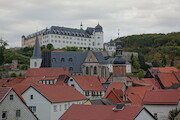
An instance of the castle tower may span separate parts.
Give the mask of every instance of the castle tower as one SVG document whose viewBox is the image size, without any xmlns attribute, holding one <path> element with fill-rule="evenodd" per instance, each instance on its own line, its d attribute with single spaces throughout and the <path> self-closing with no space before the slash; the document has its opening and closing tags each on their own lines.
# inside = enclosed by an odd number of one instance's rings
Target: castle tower
<svg viewBox="0 0 180 120">
<path fill-rule="evenodd" d="M 102 50 L 103 46 L 104 41 L 102 40 L 104 40 L 103 35 L 103 30 L 102 26 L 98 24 L 95 28 L 94 36 L 96 39 L 94 42 L 95 49 L 96 48 L 101 48 Z"/>
<path fill-rule="evenodd" d="M 38 36 L 36 33 L 36 38 L 33 52 L 33 55 L 30 59 L 30 68 L 40 68 L 41 66 L 42 61 L 41 50 L 38 38 Z"/>
<path fill-rule="evenodd" d="M 119 40 L 118 40 L 116 44 L 116 56 L 113 62 L 113 82 L 122 82 L 126 83 L 126 60 L 123 58 L 122 53 L 122 47 Z"/>
</svg>

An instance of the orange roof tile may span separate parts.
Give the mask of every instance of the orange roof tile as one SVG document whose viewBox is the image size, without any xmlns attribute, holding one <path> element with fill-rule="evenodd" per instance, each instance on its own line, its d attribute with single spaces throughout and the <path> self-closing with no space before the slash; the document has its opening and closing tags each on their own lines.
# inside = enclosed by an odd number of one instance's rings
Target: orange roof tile
<svg viewBox="0 0 180 120">
<path fill-rule="evenodd" d="M 152 67 L 149 69 L 155 70 L 159 70 L 159 72 L 164 73 L 169 73 L 175 71 L 176 71 L 177 73 L 178 69 L 174 67 Z"/>
<path fill-rule="evenodd" d="M 159 72 L 158 77 L 164 87 L 169 87 L 173 85 L 173 84 L 177 84 L 180 83 L 174 75 L 173 73 L 160 73 Z"/>
<path fill-rule="evenodd" d="M 51 77 L 58 77 L 60 75 L 68 75 L 68 69 L 66 68 L 32 68 L 28 69 L 28 70 L 26 74 L 26 77 L 44 77 L 42 76 Z"/>
<path fill-rule="evenodd" d="M 135 93 L 132 93 L 128 94 L 128 100 L 132 103 L 130 104 L 137 105 L 141 105 L 142 100 L 140 96 L 138 95 L 140 94 Z"/>
<path fill-rule="evenodd" d="M 137 94 L 139 95 L 142 100 L 144 96 L 144 95 L 147 90 L 151 90 L 153 88 L 150 86 L 143 86 L 139 87 L 130 87 L 126 90 L 126 94 L 128 94 L 128 95 L 132 93 Z"/>
<path fill-rule="evenodd" d="M 178 104 L 178 103 L 180 99 L 180 90 L 157 90 L 153 91 L 147 91 L 143 99 L 143 104 Z"/>
<path fill-rule="evenodd" d="M 125 107 L 121 110 L 113 111 L 114 106 L 108 105 L 78 105 L 74 104 L 58 119 L 61 120 L 131 120 L 135 119 L 136 116 L 142 111 L 143 107 L 141 106 L 130 105 L 124 106 Z"/>
<path fill-rule="evenodd" d="M 111 90 L 115 89 L 119 89 L 119 90 L 123 87 L 124 83 L 120 82 L 114 82 L 110 83 L 110 85 L 108 87 L 104 96 L 105 97 L 109 94 Z"/>
<path fill-rule="evenodd" d="M 72 87 L 70 86 L 59 86 L 61 85 L 56 86 L 44 85 L 41 85 L 37 86 L 29 86 L 32 87 L 39 92 L 46 98 L 51 102 L 54 103 L 64 102 L 73 101 L 82 100 L 86 100 L 86 97 Z"/>
<path fill-rule="evenodd" d="M 12 88 L 4 87 L 0 87 L 0 104 L 6 96 L 10 91 Z"/>
<path fill-rule="evenodd" d="M 72 76 L 73 78 L 81 88 L 82 90 L 89 91 L 105 91 L 104 87 L 102 85 L 99 80 L 96 76 L 81 76 L 76 75 Z"/>
</svg>

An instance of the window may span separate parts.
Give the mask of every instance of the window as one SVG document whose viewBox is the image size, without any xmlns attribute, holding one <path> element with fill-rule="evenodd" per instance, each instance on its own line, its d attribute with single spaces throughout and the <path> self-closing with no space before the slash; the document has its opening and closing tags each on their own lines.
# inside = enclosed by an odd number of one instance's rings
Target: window
<svg viewBox="0 0 180 120">
<path fill-rule="evenodd" d="M 33 95 L 30 95 L 30 99 L 33 100 Z"/>
<path fill-rule="evenodd" d="M 7 119 L 7 111 L 2 111 L 2 119 Z"/>
<path fill-rule="evenodd" d="M 13 95 L 10 95 L 10 100 L 13 100 Z"/>
<path fill-rule="evenodd" d="M 21 117 L 21 111 L 20 110 L 16 110 L 16 117 Z"/>
<path fill-rule="evenodd" d="M 67 104 L 65 104 L 64 107 L 65 110 L 67 110 Z"/>
<path fill-rule="evenodd" d="M 73 79 L 70 79 L 70 81 L 73 81 Z"/>
<path fill-rule="evenodd" d="M 89 91 L 85 91 L 85 95 L 88 96 L 89 96 Z"/>
<path fill-rule="evenodd" d="M 34 66 L 37 67 L 37 62 L 34 62 Z"/>
<path fill-rule="evenodd" d="M 69 62 L 72 62 L 72 58 L 69 58 Z"/>
<path fill-rule="evenodd" d="M 57 112 L 57 105 L 55 105 L 53 106 L 54 112 Z"/>
<path fill-rule="evenodd" d="M 86 74 L 89 74 L 89 69 L 90 68 L 86 67 Z"/>
<path fill-rule="evenodd" d="M 29 109 L 34 113 L 36 113 L 36 106 L 29 106 Z"/>
<path fill-rule="evenodd" d="M 94 70 L 94 74 L 97 74 L 97 67 L 95 65 Z"/>
<path fill-rule="evenodd" d="M 52 58 L 52 62 L 56 62 L 56 59 L 54 58 Z"/>
<path fill-rule="evenodd" d="M 75 87 L 75 85 L 73 84 L 70 85 L 73 87 Z"/>
<path fill-rule="evenodd" d="M 61 105 L 59 105 L 59 109 L 61 112 Z"/>
<path fill-rule="evenodd" d="M 61 58 L 61 62 L 65 62 L 64 58 Z"/>
<path fill-rule="evenodd" d="M 69 72 L 72 72 L 73 70 L 73 68 L 71 66 L 69 69 Z"/>
</svg>

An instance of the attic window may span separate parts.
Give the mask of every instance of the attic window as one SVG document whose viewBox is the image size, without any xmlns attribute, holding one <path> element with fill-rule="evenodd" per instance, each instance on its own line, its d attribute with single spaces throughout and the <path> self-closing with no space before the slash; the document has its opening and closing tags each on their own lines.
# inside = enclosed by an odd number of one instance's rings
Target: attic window
<svg viewBox="0 0 180 120">
<path fill-rule="evenodd" d="M 10 100 L 13 100 L 13 95 L 10 95 Z"/>
</svg>

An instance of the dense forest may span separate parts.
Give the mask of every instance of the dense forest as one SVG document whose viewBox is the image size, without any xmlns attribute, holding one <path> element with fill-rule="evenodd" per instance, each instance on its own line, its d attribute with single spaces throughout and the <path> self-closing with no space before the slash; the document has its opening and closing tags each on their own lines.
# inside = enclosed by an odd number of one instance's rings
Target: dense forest
<svg viewBox="0 0 180 120">
<path fill-rule="evenodd" d="M 174 33 L 162 34 L 149 34 L 135 35 L 123 37 L 119 38 L 121 41 L 123 48 L 124 51 L 138 52 L 140 56 L 140 57 L 144 58 L 145 62 L 148 62 L 153 64 L 153 66 L 166 66 L 166 65 L 170 66 L 174 66 L 174 62 L 180 60 L 180 32 L 172 32 Z M 117 40 L 116 38 L 115 42 Z M 177 64 L 176 64 L 177 66 L 179 65 Z"/>
</svg>

